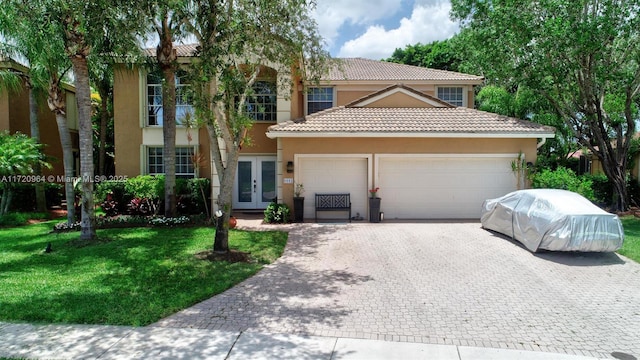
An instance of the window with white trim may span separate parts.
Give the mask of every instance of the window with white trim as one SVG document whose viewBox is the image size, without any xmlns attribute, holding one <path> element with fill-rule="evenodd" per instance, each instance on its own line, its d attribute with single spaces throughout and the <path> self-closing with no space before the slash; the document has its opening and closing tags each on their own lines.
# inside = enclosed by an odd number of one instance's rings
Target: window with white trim
<svg viewBox="0 0 640 360">
<path fill-rule="evenodd" d="M 176 154 L 175 157 L 176 177 L 181 178 L 193 178 L 196 176 L 193 161 L 194 147 L 175 147 Z M 161 147 L 147 147 L 147 174 L 152 175 L 157 175 L 164 174 L 164 162 L 163 154 L 164 148 L 160 146 Z"/>
<path fill-rule="evenodd" d="M 253 86 L 253 94 L 247 97 L 246 106 L 247 116 L 257 121 L 264 121 L 273 122 L 277 121 L 277 91 L 275 83 L 267 81 L 256 81 Z"/>
<path fill-rule="evenodd" d="M 441 100 L 445 101 L 453 105 L 458 106 L 464 106 L 464 91 L 463 87 L 437 87 L 437 97 Z"/>
<path fill-rule="evenodd" d="M 310 114 L 334 107 L 334 91 L 332 87 L 309 87 L 307 94 L 307 114 Z"/>
<path fill-rule="evenodd" d="M 163 122 L 162 85 L 163 79 L 160 73 L 156 72 L 152 72 L 147 75 L 147 126 L 162 126 Z M 193 114 L 194 110 L 190 95 L 189 96 L 190 84 L 187 79 L 186 72 L 181 70 L 176 72 L 176 121 L 179 125 L 187 114 Z"/>
</svg>

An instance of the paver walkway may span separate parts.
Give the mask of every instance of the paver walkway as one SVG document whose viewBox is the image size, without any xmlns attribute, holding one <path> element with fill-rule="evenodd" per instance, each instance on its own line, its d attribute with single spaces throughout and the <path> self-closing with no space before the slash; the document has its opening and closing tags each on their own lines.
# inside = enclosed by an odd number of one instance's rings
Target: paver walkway
<svg viewBox="0 0 640 360">
<path fill-rule="evenodd" d="M 481 229 L 478 223 L 435 223 L 396 223 L 339 225 L 301 224 L 291 226 L 290 239 L 283 257 L 253 277 L 226 292 L 162 320 L 152 326 L 311 335 L 543 351 L 609 358 L 614 351 L 640 358 L 640 265 L 614 253 L 549 253 L 533 254 L 508 239 Z"/>
</svg>

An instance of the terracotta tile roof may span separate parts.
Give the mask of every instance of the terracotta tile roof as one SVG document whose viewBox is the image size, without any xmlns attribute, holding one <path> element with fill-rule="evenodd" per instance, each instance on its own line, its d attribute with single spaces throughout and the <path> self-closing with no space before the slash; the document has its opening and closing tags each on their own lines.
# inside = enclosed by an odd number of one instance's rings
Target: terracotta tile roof
<svg viewBox="0 0 640 360">
<path fill-rule="evenodd" d="M 454 80 L 475 81 L 479 82 L 484 78 L 480 76 L 447 71 L 394 63 L 360 58 L 343 58 L 338 61 L 337 65 L 330 70 L 329 74 L 324 76 L 322 80 L 330 81 L 345 80 L 367 80 L 404 81 L 419 80 L 450 81 Z"/>
<path fill-rule="evenodd" d="M 178 57 L 191 57 L 195 55 L 196 49 L 198 45 L 196 44 L 174 44 L 174 48 L 176 51 Z M 151 48 L 146 48 L 144 51 L 146 56 L 156 56 L 156 46 Z"/>
<path fill-rule="evenodd" d="M 446 108 L 376 108 L 354 107 L 335 107 L 305 117 L 297 120 L 271 126 L 268 131 L 273 135 L 280 133 L 312 134 L 331 133 L 376 133 L 380 136 L 389 135 L 395 133 L 414 133 L 421 136 L 428 134 L 436 136 L 440 134 L 458 134 L 527 135 L 545 135 L 549 136 L 554 133 L 554 128 L 523 120 L 462 107 Z"/>
</svg>

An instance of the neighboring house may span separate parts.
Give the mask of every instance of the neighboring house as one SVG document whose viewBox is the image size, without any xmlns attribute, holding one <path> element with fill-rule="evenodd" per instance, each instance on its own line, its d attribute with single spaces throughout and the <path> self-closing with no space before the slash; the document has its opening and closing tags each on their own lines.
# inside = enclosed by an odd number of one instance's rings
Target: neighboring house
<svg viewBox="0 0 640 360">
<path fill-rule="evenodd" d="M 353 216 L 368 217 L 368 189 L 380 187 L 378 194 L 382 199 L 381 209 L 387 219 L 479 218 L 482 201 L 516 189 L 516 180 L 510 164 L 522 152 L 527 162 L 535 162 L 537 146 L 554 135 L 554 128 L 472 109 L 474 101 L 474 87 L 484 80 L 478 76 L 358 58 L 345 59 L 316 85 L 299 84 L 293 88 L 289 99 L 276 91 L 276 72 L 271 72 L 257 84 L 257 96 L 248 107 L 264 109 L 255 113 L 256 122 L 250 134 L 251 144 L 242 148 L 233 198 L 234 209 L 264 209 L 273 198 L 292 206 L 294 183 L 303 183 L 305 190 L 305 217 L 314 217 L 314 193 L 350 193 Z M 162 130 L 154 117 L 158 112 L 158 81 L 142 70 L 121 66 L 116 69 L 114 92 L 116 175 L 161 174 Z M 182 128 L 178 130 L 177 155 L 194 151 L 207 156 L 207 161 L 198 169 L 186 167 L 180 175 L 211 177 L 211 169 L 208 140 L 205 130 L 190 130 Z M 187 62 L 194 49 L 189 46 L 177 46 L 180 61 Z M 213 197 L 218 194 L 214 178 Z"/>
<path fill-rule="evenodd" d="M 44 146 L 44 153 L 48 158 L 48 162 L 52 165 L 52 169 L 43 169 L 43 175 L 56 175 L 56 180 L 63 180 L 64 171 L 62 149 L 55 115 L 49 109 L 45 95 L 38 98 L 38 112 L 40 136 L 40 141 Z M 12 134 L 18 132 L 30 135 L 31 131 L 30 127 L 29 96 L 27 87 L 23 86 L 19 91 L 0 90 L 0 131 L 8 131 Z M 75 97 L 75 90 L 73 86 L 63 84 L 63 88 L 66 92 L 67 114 L 67 121 L 72 137 L 76 170 L 79 165 L 78 130 L 77 107 Z M 0 70 L 9 70 L 24 74 L 28 74 L 28 68 L 14 61 L 0 59 Z"/>
</svg>

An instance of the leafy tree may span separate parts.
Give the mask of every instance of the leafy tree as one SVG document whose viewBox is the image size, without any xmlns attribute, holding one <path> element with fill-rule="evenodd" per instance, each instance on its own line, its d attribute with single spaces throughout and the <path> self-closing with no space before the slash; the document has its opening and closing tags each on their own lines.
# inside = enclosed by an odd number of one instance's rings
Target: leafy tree
<svg viewBox="0 0 640 360">
<path fill-rule="evenodd" d="M 491 82 L 508 86 L 519 84 L 535 91 L 548 101 L 563 120 L 579 143 L 590 150 L 602 162 L 604 171 L 615 187 L 614 209 L 621 210 L 628 207 L 626 182 L 629 146 L 636 129 L 638 95 L 640 90 L 640 19 L 640 0 L 586 0 L 580 1 L 558 0 L 531 1 L 483 0 L 452 0 L 452 16 L 461 20 L 466 47 L 464 56 Z"/>
<path fill-rule="evenodd" d="M 295 76 L 318 78 L 318 73 L 328 56 L 322 45 L 315 22 L 308 16 L 309 7 L 314 6 L 314 2 L 303 0 L 192 0 L 181 10 L 187 31 L 195 36 L 199 46 L 197 55 L 200 59 L 192 63 L 190 69 L 194 90 L 196 116 L 208 130 L 214 165 L 220 184 L 220 192 L 217 198 L 217 205 L 222 214 L 217 223 L 214 245 L 214 252 L 228 252 L 228 222 L 231 210 L 232 192 L 240 148 L 253 121 L 247 114 L 246 100 L 252 93 L 253 86 L 267 66 L 278 71 L 278 90 L 289 93 Z"/>
<path fill-rule="evenodd" d="M 65 178 L 69 179 L 74 176 L 73 161 L 74 161 L 71 136 L 68 128 L 66 116 L 66 97 L 61 85 L 62 80 L 70 66 L 68 59 L 64 56 L 62 38 L 55 38 L 55 28 L 49 23 L 42 21 L 43 8 L 34 4 L 26 4 L 19 2 L 13 2 L 7 6 L 0 8 L 0 32 L 8 41 L 3 44 L 3 51 L 10 56 L 21 57 L 29 61 L 28 81 L 31 95 L 37 91 L 44 91 L 47 95 L 47 104 L 55 116 L 63 153 L 63 162 Z M 67 204 L 67 219 L 69 224 L 74 221 L 75 213 L 74 205 L 75 195 L 73 185 L 69 180 L 65 184 L 65 196 Z M 32 120 L 36 110 L 32 108 L 35 103 L 31 98 L 30 103 L 30 111 Z M 31 121 L 33 129 L 35 121 Z"/>
<path fill-rule="evenodd" d="M 0 133 L 0 179 L 1 177 L 0 187 L 2 191 L 0 198 L 0 217 L 8 212 L 11 201 L 12 193 L 12 183 L 19 182 L 19 179 L 15 179 L 14 176 L 35 174 L 37 166 L 50 166 L 44 160 L 44 156 L 41 150 L 42 146 L 33 139 L 23 134 L 18 133 L 11 135 L 6 131 Z"/>
<path fill-rule="evenodd" d="M 459 67 L 462 59 L 459 52 L 456 48 L 454 44 L 457 39 L 453 38 L 440 41 L 435 41 L 428 44 L 424 44 L 418 43 L 414 45 L 407 45 L 404 49 L 396 48 L 391 57 L 384 61 L 438 69 L 452 71 L 459 71 Z"/>
<path fill-rule="evenodd" d="M 94 166 L 93 157 L 93 137 L 91 117 L 92 109 L 89 70 L 89 58 L 97 59 L 104 55 L 102 45 L 106 43 L 114 43 L 118 45 L 115 49 L 137 49 L 135 34 L 141 23 L 140 12 L 132 3 L 121 0 L 98 0 L 94 1 L 74 0 L 40 0 L 27 2 L 14 0 L 19 5 L 24 6 L 35 16 L 39 16 L 42 22 L 50 26 L 52 39 L 56 41 L 61 40 L 64 45 L 64 52 L 72 65 L 78 110 L 81 187 L 81 240 L 91 240 L 95 238 L 95 222 L 93 192 Z M 116 51 L 108 55 L 115 55 Z"/>
<path fill-rule="evenodd" d="M 476 100 L 479 110 L 486 111 L 535 122 L 541 124 L 556 127 L 556 137 L 545 142 L 538 152 L 537 164 L 539 168 L 555 168 L 559 166 L 567 166 L 568 155 L 579 148 L 570 130 L 548 101 L 539 94 L 523 86 L 517 86 L 514 90 L 510 91 L 503 87 L 494 85 L 486 85 L 477 93 Z"/>
</svg>

